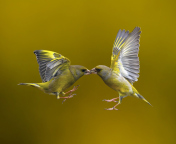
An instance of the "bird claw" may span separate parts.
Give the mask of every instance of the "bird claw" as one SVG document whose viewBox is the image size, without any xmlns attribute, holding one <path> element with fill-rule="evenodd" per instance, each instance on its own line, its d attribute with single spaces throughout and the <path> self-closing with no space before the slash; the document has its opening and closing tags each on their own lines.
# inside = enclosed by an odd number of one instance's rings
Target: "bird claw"
<svg viewBox="0 0 176 144">
<path fill-rule="evenodd" d="M 76 91 L 80 85 L 76 85 L 78 86 L 74 86 L 73 89 L 65 93 L 66 94 L 71 93 L 72 95 L 72 92 Z"/>
<path fill-rule="evenodd" d="M 76 90 L 77 90 L 80 85 L 76 85 L 78 86 L 74 86 L 73 89 L 65 93 L 64 94 L 64 95 L 70 93 L 69 96 L 65 97 L 61 97 L 59 98 L 64 98 L 64 101 L 63 99 L 62 104 L 69 98 L 71 98 L 75 95 L 77 94 L 71 94 Z"/>
<path fill-rule="evenodd" d="M 118 102 L 114 100 L 119 98 L 114 98 L 109 100 L 104 99 L 101 101 L 112 102 Z"/>
<path fill-rule="evenodd" d="M 59 98 L 64 98 L 64 101 L 63 99 L 62 104 L 68 99 L 73 97 L 73 96 L 77 94 L 73 94 L 71 95 L 70 95 L 66 97 L 61 97 Z"/>
<path fill-rule="evenodd" d="M 114 110 L 119 110 L 117 108 L 113 107 Z"/>
<path fill-rule="evenodd" d="M 117 108 L 113 107 L 111 108 L 105 108 L 105 110 L 119 110 Z"/>
<path fill-rule="evenodd" d="M 105 110 L 113 110 L 113 108 L 105 108 Z"/>
<path fill-rule="evenodd" d="M 65 98 L 62 102 L 62 105 L 66 100 Z"/>
<path fill-rule="evenodd" d="M 78 86 L 74 86 L 73 90 L 72 88 L 73 91 L 77 90 L 80 85 L 76 85 Z"/>
</svg>

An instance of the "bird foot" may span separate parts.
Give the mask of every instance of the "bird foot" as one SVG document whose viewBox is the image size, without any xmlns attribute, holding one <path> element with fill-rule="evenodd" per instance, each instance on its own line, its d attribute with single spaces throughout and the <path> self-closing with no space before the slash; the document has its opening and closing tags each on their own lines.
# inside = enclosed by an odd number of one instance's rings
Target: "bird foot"
<svg viewBox="0 0 176 144">
<path fill-rule="evenodd" d="M 105 108 L 105 110 L 119 110 L 117 108 L 113 107 L 111 108 Z"/>
<path fill-rule="evenodd" d="M 77 90 L 80 85 L 76 85 L 78 86 L 73 86 L 75 87 L 71 90 L 65 93 L 66 94 L 71 93 Z"/>
<path fill-rule="evenodd" d="M 73 97 L 73 96 L 77 94 L 72 94 L 66 97 L 59 97 L 59 100 L 61 98 L 65 99 L 62 101 L 62 105 L 63 103 L 64 102 L 68 99 Z"/>
<path fill-rule="evenodd" d="M 109 100 L 104 99 L 103 101 L 110 102 L 118 102 L 114 100 L 119 99 L 119 97 L 116 97 L 118 98 L 114 98 Z"/>
<path fill-rule="evenodd" d="M 115 107 L 117 106 L 121 103 L 117 103 L 116 105 L 111 108 L 107 108 L 104 110 L 119 110 Z"/>
<path fill-rule="evenodd" d="M 72 94 L 74 91 L 78 89 L 79 85 L 75 86 L 73 86 L 75 87 L 71 90 L 65 93 L 62 94 L 65 95 L 69 93 L 70 93 L 69 96 L 65 97 L 60 97 L 57 99 L 63 98 L 65 100 L 62 101 L 62 105 L 64 101 L 65 102 L 68 98 L 71 98 L 75 95 L 77 94 Z"/>
</svg>

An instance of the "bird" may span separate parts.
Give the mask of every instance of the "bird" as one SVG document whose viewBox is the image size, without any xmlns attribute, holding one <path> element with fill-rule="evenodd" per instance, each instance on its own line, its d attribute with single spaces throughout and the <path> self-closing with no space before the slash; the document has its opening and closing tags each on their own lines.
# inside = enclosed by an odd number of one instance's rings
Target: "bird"
<svg viewBox="0 0 176 144">
<path fill-rule="evenodd" d="M 121 104 L 123 98 L 130 96 L 136 97 L 141 99 L 150 105 L 151 105 L 136 89 L 133 85 L 134 82 L 138 81 L 139 74 L 139 59 L 138 55 L 139 49 L 139 44 L 140 36 L 141 32 L 140 27 L 135 27 L 133 31 L 130 34 L 129 31 L 121 30 L 118 31 L 116 38 L 114 42 L 113 47 L 111 58 L 111 65 L 110 67 L 103 65 L 99 65 L 94 68 L 89 72 L 92 74 L 96 74 L 101 77 L 105 84 L 109 86 L 111 88 L 119 93 L 119 97 L 107 100 L 103 100 L 103 101 L 110 102 L 116 102 L 117 104 L 111 108 L 107 108 L 106 110 L 118 110 L 116 107 L 120 104 Z"/>
<path fill-rule="evenodd" d="M 72 94 L 78 87 L 79 85 L 74 87 L 73 89 L 65 93 L 64 92 L 65 90 L 71 86 L 80 78 L 84 75 L 89 75 L 90 73 L 90 69 L 89 71 L 86 67 L 79 65 L 70 65 L 70 63 L 71 63 L 69 59 L 58 53 L 52 51 L 46 50 L 35 50 L 34 53 L 36 55 L 37 61 L 39 65 L 39 71 L 42 81 L 41 83 L 21 83 L 18 85 L 23 85 L 32 86 L 37 88 L 48 94 L 56 95 L 57 99 L 63 98 L 64 99 L 63 102 L 67 99 L 72 97 L 77 94 Z M 69 92 L 69 96 L 66 97 L 65 95 L 68 94 Z M 65 97 L 60 97 L 60 95 L 64 96 Z"/>
</svg>

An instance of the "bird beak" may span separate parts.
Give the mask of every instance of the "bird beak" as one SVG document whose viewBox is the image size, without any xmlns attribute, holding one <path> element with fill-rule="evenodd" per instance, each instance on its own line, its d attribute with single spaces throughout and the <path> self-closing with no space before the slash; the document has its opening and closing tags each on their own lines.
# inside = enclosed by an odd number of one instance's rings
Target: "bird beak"
<svg viewBox="0 0 176 144">
<path fill-rule="evenodd" d="M 89 75 L 90 74 L 90 70 L 87 69 L 84 73 L 84 75 Z"/>
<path fill-rule="evenodd" d="M 91 71 L 90 69 L 90 74 L 97 74 L 97 72 L 95 68 L 94 67 Z"/>
</svg>

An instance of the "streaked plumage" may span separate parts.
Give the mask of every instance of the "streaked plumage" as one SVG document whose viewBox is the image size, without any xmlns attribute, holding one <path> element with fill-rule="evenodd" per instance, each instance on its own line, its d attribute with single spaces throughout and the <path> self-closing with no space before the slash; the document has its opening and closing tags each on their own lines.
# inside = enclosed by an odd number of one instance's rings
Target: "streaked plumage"
<svg viewBox="0 0 176 144">
<path fill-rule="evenodd" d="M 112 108 L 106 109 L 109 110 L 114 110 L 112 109 L 118 110 L 114 107 L 121 103 L 123 97 L 129 96 L 133 96 L 141 99 L 150 104 L 145 98 L 141 96 L 135 88 L 134 89 L 133 83 L 138 80 L 139 74 L 139 60 L 138 56 L 139 46 L 139 40 L 141 32 L 139 27 L 135 27 L 135 29 L 130 33 L 127 31 L 123 30 L 119 30 L 114 43 L 113 48 L 111 59 L 111 64 L 110 68 L 106 66 L 102 65 L 97 66 L 93 69 L 90 72 L 98 74 L 107 85 L 116 91 L 119 92 L 119 97 L 111 100 L 104 100 L 110 102 L 112 101 L 117 102 L 114 100 L 119 98 L 118 104 L 117 104 Z"/>
<path fill-rule="evenodd" d="M 58 99 L 61 98 L 69 98 L 73 97 L 72 92 L 77 89 L 75 88 L 72 90 L 68 92 L 72 93 L 67 97 L 59 97 L 59 93 L 60 94 L 66 95 L 65 94 L 63 91 L 65 90 L 75 83 L 78 79 L 84 75 L 86 75 L 90 72 L 86 67 L 78 65 L 70 65 L 70 60 L 67 58 L 58 53 L 46 50 L 38 50 L 34 51 L 35 56 L 36 54 L 38 65 L 39 63 L 39 69 L 40 75 L 42 79 L 42 83 L 20 83 L 20 85 L 27 85 L 36 87 L 45 92 L 45 93 L 52 94 L 56 95 Z"/>
</svg>

